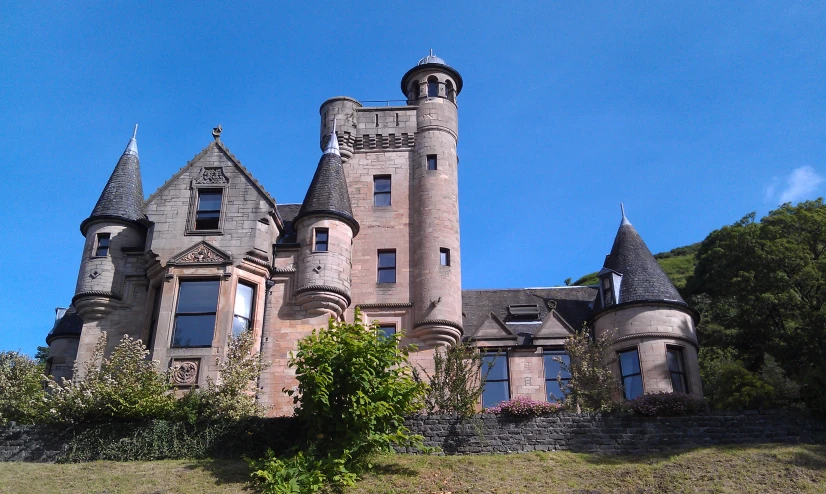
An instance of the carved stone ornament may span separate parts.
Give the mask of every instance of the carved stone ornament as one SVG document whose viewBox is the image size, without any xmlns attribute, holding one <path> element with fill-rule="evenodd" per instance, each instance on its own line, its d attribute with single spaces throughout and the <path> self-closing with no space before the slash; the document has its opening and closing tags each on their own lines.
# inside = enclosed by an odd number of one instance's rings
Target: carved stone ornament
<svg viewBox="0 0 826 494">
<path fill-rule="evenodd" d="M 226 185 L 229 181 L 221 167 L 204 167 L 199 176 L 195 181 L 196 184 L 219 185 Z"/>
<path fill-rule="evenodd" d="M 554 300 L 548 300 L 547 303 L 546 303 L 549 310 L 554 310 L 557 306 L 557 302 Z"/>
<path fill-rule="evenodd" d="M 185 361 L 176 361 L 173 363 L 172 376 L 172 380 L 175 385 L 188 386 L 197 384 L 198 372 L 199 367 L 197 360 L 187 360 Z"/>
<path fill-rule="evenodd" d="M 214 248 L 205 242 L 201 242 L 169 260 L 171 264 L 208 264 L 225 263 L 229 261 L 230 257 Z"/>
</svg>

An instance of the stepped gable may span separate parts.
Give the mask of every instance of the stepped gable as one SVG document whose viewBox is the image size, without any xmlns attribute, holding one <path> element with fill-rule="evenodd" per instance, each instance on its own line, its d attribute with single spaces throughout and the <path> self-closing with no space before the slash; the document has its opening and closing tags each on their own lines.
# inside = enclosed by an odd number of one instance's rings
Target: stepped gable
<svg viewBox="0 0 826 494">
<path fill-rule="evenodd" d="M 47 345 L 49 345 L 53 339 L 67 336 L 80 337 L 83 325 L 83 321 L 80 315 L 78 315 L 74 307 L 70 306 L 59 320 L 55 324 L 51 331 L 47 334 L 46 341 Z"/>
<path fill-rule="evenodd" d="M 302 218 L 314 214 L 325 214 L 339 217 L 352 227 L 354 236 L 359 232 L 358 222 L 354 219 L 348 190 L 341 159 L 337 137 L 334 128 L 326 148 L 320 160 L 298 215 L 293 219 L 293 224 L 298 223 Z"/>
<path fill-rule="evenodd" d="M 473 337 L 493 313 L 513 335 L 520 336 L 520 340 L 537 333 L 541 330 L 551 311 L 550 307 L 573 328 L 579 329 L 592 313 L 590 305 L 598 291 L 591 287 L 551 287 L 547 288 L 500 289 L 486 290 L 462 290 L 463 314 L 463 326 L 466 337 Z M 509 318 L 508 307 L 512 305 L 531 305 L 536 304 L 539 310 L 538 320 L 533 324 L 514 322 Z"/>
<path fill-rule="evenodd" d="M 81 232 L 85 235 L 86 227 L 91 221 L 101 219 L 117 219 L 132 222 L 136 222 L 144 218 L 143 209 L 144 201 L 139 158 L 136 140 L 137 124 L 133 135 L 104 188 L 90 216 L 81 223 Z"/>
<path fill-rule="evenodd" d="M 667 301 L 686 305 L 678 291 L 654 257 L 634 227 L 628 220 L 623 211 L 623 217 L 611 251 L 604 264 L 604 268 L 609 269 L 622 274 L 618 304 L 643 301 Z"/>
</svg>

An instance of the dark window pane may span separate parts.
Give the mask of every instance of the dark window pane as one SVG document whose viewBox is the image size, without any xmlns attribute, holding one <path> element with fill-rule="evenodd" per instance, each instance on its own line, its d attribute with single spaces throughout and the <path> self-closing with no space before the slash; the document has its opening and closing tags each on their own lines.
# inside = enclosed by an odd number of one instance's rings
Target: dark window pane
<svg viewBox="0 0 826 494">
<path fill-rule="evenodd" d="M 110 242 L 110 234 L 97 234 L 97 247 L 95 253 L 96 256 L 107 256 L 109 248 Z"/>
<path fill-rule="evenodd" d="M 221 211 L 222 192 L 218 191 L 201 191 L 199 194 L 199 198 L 198 211 Z"/>
<path fill-rule="evenodd" d="M 620 363 L 622 376 L 627 376 L 633 374 L 640 374 L 640 365 L 637 350 L 632 350 L 619 353 L 620 359 Z"/>
<path fill-rule="evenodd" d="M 180 286 L 179 296 L 176 313 L 211 312 L 215 313 L 217 306 L 219 281 L 214 280 L 208 281 L 200 281 L 182 282 Z"/>
<path fill-rule="evenodd" d="M 507 354 L 495 354 L 493 355 L 486 355 L 483 357 L 484 361 L 482 368 L 483 375 L 488 370 L 488 366 L 492 363 L 492 367 L 490 367 L 490 371 L 487 375 L 488 380 L 508 380 Z"/>
<path fill-rule="evenodd" d="M 668 367 L 670 371 L 679 372 L 683 372 L 682 358 L 681 351 L 674 349 L 668 349 L 667 353 L 667 357 Z"/>
<path fill-rule="evenodd" d="M 427 87 L 428 89 L 428 97 L 434 97 L 438 96 L 438 82 L 436 81 L 428 81 Z"/>
<path fill-rule="evenodd" d="M 427 158 L 427 169 L 430 170 L 436 170 L 437 168 L 437 159 L 436 155 L 428 155 Z"/>
<path fill-rule="evenodd" d="M 233 336 L 238 336 L 249 328 L 249 321 L 245 318 L 238 316 L 234 316 L 233 321 L 232 332 Z"/>
<path fill-rule="evenodd" d="M 378 283 L 396 283 L 396 276 L 395 269 L 385 268 L 379 270 L 378 275 Z"/>
<path fill-rule="evenodd" d="M 219 227 L 219 212 L 198 212 L 196 216 L 196 220 L 195 227 L 196 230 L 217 230 Z"/>
<path fill-rule="evenodd" d="M 378 252 L 378 267 L 382 268 L 389 267 L 396 267 L 396 255 L 395 251 L 390 251 L 386 252 Z"/>
<path fill-rule="evenodd" d="M 315 252 L 324 252 L 328 251 L 328 230 L 319 228 L 315 230 L 316 234 L 315 241 Z"/>
<path fill-rule="evenodd" d="M 486 382 L 483 393 L 482 398 L 483 407 L 486 408 L 494 406 L 509 399 L 508 381 L 499 381 L 497 382 Z"/>
<path fill-rule="evenodd" d="M 212 345 L 215 323 L 215 314 L 208 315 L 180 315 L 176 316 L 173 343 L 173 347 L 207 347 Z"/>
<path fill-rule="evenodd" d="M 382 333 L 383 333 L 385 338 L 389 338 L 391 336 L 396 333 L 396 329 L 395 325 L 380 325 L 379 328 Z"/>
<path fill-rule="evenodd" d="M 387 178 L 374 178 L 374 192 L 378 193 L 381 192 L 391 192 L 391 180 L 388 176 Z"/>
<path fill-rule="evenodd" d="M 640 374 L 637 374 L 632 376 L 623 378 L 623 382 L 624 390 L 626 399 L 630 400 L 639 396 L 643 394 L 642 378 Z"/>
<path fill-rule="evenodd" d="M 391 206 L 391 195 L 388 193 L 382 193 L 374 195 L 374 206 Z"/>
<path fill-rule="evenodd" d="M 685 393 L 687 392 L 685 388 L 684 383 L 683 374 L 673 373 L 671 374 L 672 388 L 673 392 Z"/>
<path fill-rule="evenodd" d="M 551 379 L 555 380 L 559 376 L 564 379 L 570 378 L 570 373 L 563 370 L 560 363 L 556 361 L 557 358 L 562 360 L 566 365 L 570 364 L 570 357 L 564 352 L 554 352 L 545 354 L 544 358 L 545 364 L 545 378 L 549 380 Z"/>
<path fill-rule="evenodd" d="M 547 401 L 552 402 L 560 402 L 564 401 L 565 396 L 562 390 L 558 381 L 554 379 L 546 381 L 546 385 Z"/>
</svg>

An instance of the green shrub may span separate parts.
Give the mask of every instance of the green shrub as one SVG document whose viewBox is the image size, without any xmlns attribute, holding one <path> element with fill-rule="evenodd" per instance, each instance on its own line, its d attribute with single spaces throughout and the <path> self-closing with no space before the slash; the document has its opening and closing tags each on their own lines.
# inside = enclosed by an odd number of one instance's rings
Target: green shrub
<svg viewBox="0 0 826 494">
<path fill-rule="evenodd" d="M 631 410 L 636 414 L 646 416 L 672 416 L 691 415 L 704 412 L 708 407 L 707 403 L 705 399 L 696 397 L 689 394 L 672 392 L 670 393 L 652 393 L 639 396 L 628 403 Z"/>
<path fill-rule="evenodd" d="M 732 409 L 745 408 L 750 409 L 767 406 L 773 402 L 774 388 L 767 384 L 756 374 L 746 369 L 741 361 L 733 359 L 731 352 L 723 352 L 715 349 L 701 350 L 700 367 L 704 393 L 711 406 L 716 409 Z"/>
<path fill-rule="evenodd" d="M 296 405 L 296 415 L 302 427 L 303 449 L 286 456 L 271 455 L 249 463 L 254 470 L 253 477 L 264 484 L 266 492 L 315 492 L 320 488 L 318 479 L 323 477 L 323 484 L 339 488 L 351 484 L 359 474 L 370 467 L 370 458 L 378 452 L 390 450 L 393 445 L 422 446 L 422 437 L 411 435 L 404 423 L 404 417 L 421 409 L 426 386 L 414 379 L 412 369 L 408 362 L 408 349 L 399 347 L 400 334 L 385 337 L 377 325 L 366 326 L 361 323 L 361 313 L 356 311 L 354 324 L 330 321 L 327 329 L 316 330 L 298 342 L 298 350 L 290 360 L 299 384 L 297 390 L 285 390 L 292 396 Z"/>
<path fill-rule="evenodd" d="M 0 426 L 8 421 L 31 424 L 42 420 L 46 409 L 45 405 L 46 399 L 43 383 L 43 366 L 26 355 L 18 352 L 8 351 L 0 353 Z"/>
<path fill-rule="evenodd" d="M 764 358 L 764 362 L 759 373 L 760 378 L 764 383 L 773 388 L 773 393 L 770 402 L 767 406 L 778 407 L 788 407 L 799 403 L 801 397 L 800 390 L 800 385 L 788 378 L 785 372 L 775 359 L 767 353 Z"/>
<path fill-rule="evenodd" d="M 826 368 L 821 366 L 811 370 L 804 376 L 801 394 L 808 410 L 826 419 Z"/>
<path fill-rule="evenodd" d="M 158 372 L 158 362 L 146 360 L 148 352 L 142 342 L 125 335 L 107 359 L 103 357 L 107 341 L 107 333 L 103 332 L 96 345 L 90 360 L 84 364 L 82 373 L 76 365 L 73 379 L 57 381 L 49 377 L 47 383 L 49 394 L 48 402 L 50 418 L 57 422 L 95 422 L 109 420 L 119 420 L 134 421 L 169 417 L 173 412 L 176 400 L 169 392 L 171 388 L 167 374 Z"/>
<path fill-rule="evenodd" d="M 569 382 L 561 387 L 565 397 L 563 404 L 565 408 L 579 412 L 584 411 L 609 411 L 613 406 L 613 399 L 621 390 L 621 385 L 610 369 L 611 365 L 616 361 L 616 356 L 611 347 L 613 332 L 609 331 L 604 333 L 598 338 L 592 339 L 586 327 L 565 340 L 565 349 L 570 359 L 569 363 L 557 358 L 563 370 L 571 374 Z"/>
</svg>

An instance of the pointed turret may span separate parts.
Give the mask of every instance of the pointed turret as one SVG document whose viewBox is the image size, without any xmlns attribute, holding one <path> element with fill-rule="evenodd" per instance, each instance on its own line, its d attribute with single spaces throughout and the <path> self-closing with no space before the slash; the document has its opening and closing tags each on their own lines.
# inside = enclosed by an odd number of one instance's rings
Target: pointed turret
<svg viewBox="0 0 826 494">
<path fill-rule="evenodd" d="M 679 293 L 650 251 L 634 227 L 627 218 L 623 206 L 622 211 L 622 220 L 610 253 L 606 258 L 603 271 L 609 270 L 621 277 L 617 304 L 644 301 L 665 301 L 686 304 Z"/>
<path fill-rule="evenodd" d="M 304 218 L 311 215 L 321 215 L 338 217 L 351 227 L 355 236 L 359 230 L 358 222 L 353 218 L 352 208 L 339 149 L 338 140 L 334 128 L 324 152 L 319 162 L 315 173 L 300 210 L 294 221 L 296 225 Z"/>
<path fill-rule="evenodd" d="M 111 219 L 136 222 L 144 217 L 143 210 L 143 193 L 139 159 L 136 138 L 137 126 L 136 124 L 133 134 L 97 202 L 90 216 L 81 223 L 81 233 L 85 236 L 89 224 L 95 220 Z"/>
</svg>

